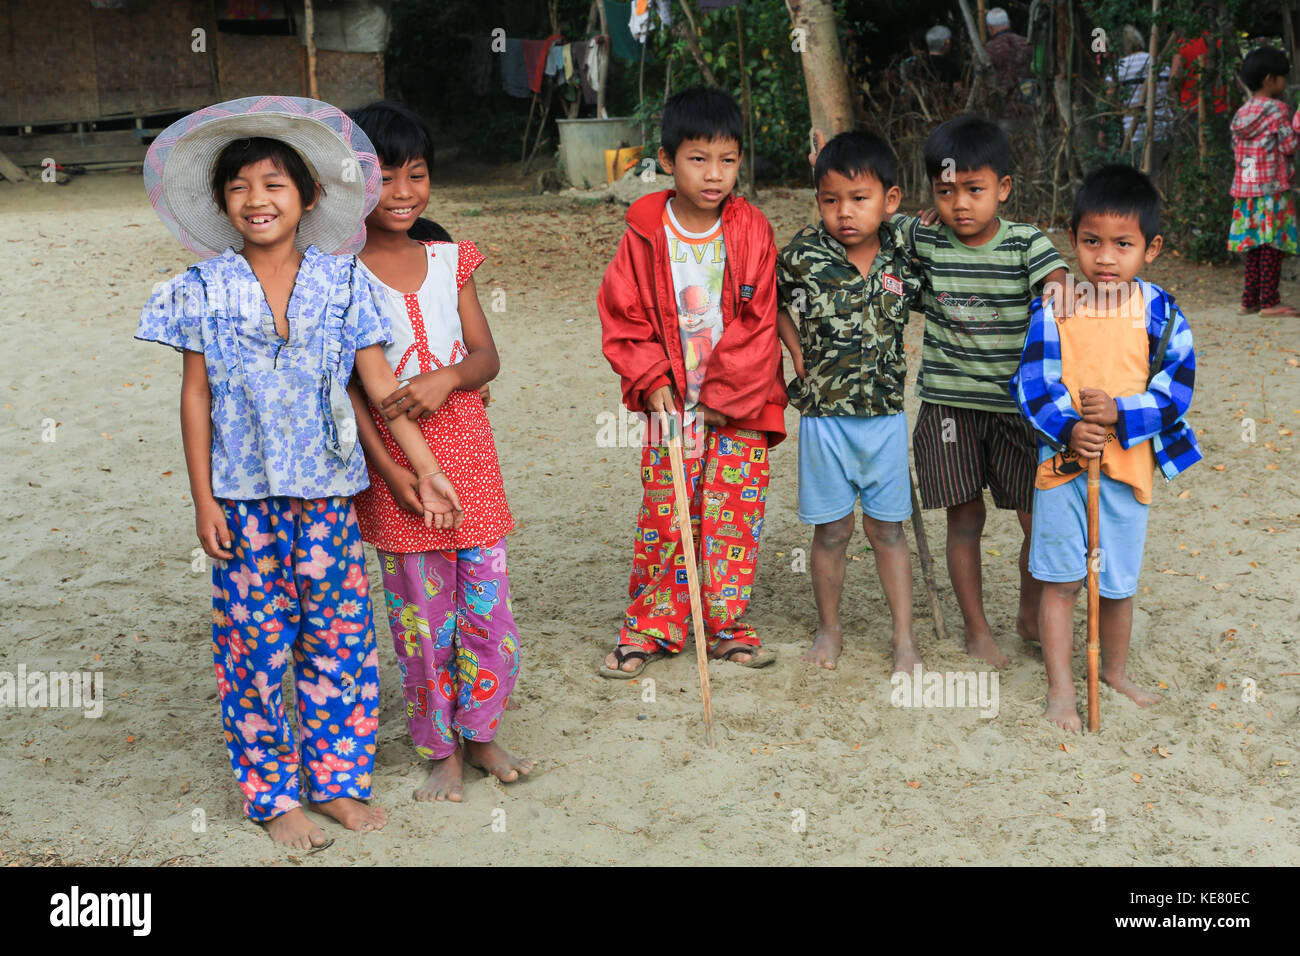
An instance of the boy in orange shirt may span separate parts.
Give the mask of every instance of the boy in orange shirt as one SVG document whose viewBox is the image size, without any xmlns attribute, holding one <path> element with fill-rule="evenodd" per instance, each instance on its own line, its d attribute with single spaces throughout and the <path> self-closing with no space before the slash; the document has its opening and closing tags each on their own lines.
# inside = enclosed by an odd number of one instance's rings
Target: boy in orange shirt
<svg viewBox="0 0 1300 956">
<path fill-rule="evenodd" d="M 1090 174 L 1076 195 L 1070 238 L 1086 281 L 1074 285 L 1074 312 L 1069 319 L 1055 317 L 1050 301 L 1035 299 L 1021 364 L 1011 383 L 1012 393 L 1039 435 L 1039 461 L 1034 496 L 1028 572 L 1044 584 L 1038 624 L 1048 678 L 1046 717 L 1066 730 L 1081 730 L 1071 672 L 1073 609 L 1087 571 L 1086 501 L 1085 460 L 1101 457 L 1099 586 L 1101 615 L 1101 678 L 1140 706 L 1155 704 L 1160 697 L 1137 686 L 1126 673 L 1132 618 L 1132 596 L 1136 593 L 1155 468 L 1170 479 L 1202 457 L 1192 431 L 1184 418 L 1193 396 L 1195 369 L 1192 335 L 1183 314 L 1164 289 L 1136 277 L 1142 266 L 1153 262 L 1161 249 L 1159 196 L 1147 177 L 1128 166 L 1112 165 Z"/>
</svg>

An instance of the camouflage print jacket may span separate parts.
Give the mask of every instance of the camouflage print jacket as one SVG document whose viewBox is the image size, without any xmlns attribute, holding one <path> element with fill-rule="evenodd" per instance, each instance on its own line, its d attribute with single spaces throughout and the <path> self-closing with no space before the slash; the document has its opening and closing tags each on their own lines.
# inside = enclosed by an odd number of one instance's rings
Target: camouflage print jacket
<svg viewBox="0 0 1300 956">
<path fill-rule="evenodd" d="M 803 228 L 777 257 L 779 305 L 791 313 L 799 330 L 806 377 L 790 381 L 787 391 L 791 402 L 803 415 L 868 417 L 902 412 L 906 367 L 902 339 L 910 308 L 922 289 L 921 265 L 910 256 L 896 226 L 886 221 L 880 228 L 880 248 L 866 279 L 848 259 L 844 248 L 821 224 Z"/>
</svg>

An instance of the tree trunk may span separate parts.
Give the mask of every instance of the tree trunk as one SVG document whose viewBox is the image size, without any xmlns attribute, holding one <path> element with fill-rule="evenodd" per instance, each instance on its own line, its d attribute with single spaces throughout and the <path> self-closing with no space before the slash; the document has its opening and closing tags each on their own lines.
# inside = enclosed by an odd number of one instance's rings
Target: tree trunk
<svg viewBox="0 0 1300 956">
<path fill-rule="evenodd" d="M 753 114 L 748 75 L 745 62 L 744 45 L 744 35 L 741 11 L 741 5 L 737 4 L 735 11 L 738 45 L 738 65 L 741 76 L 742 102 L 747 140 L 742 167 L 742 185 L 745 195 L 752 201 L 756 199 L 756 193 L 754 173 L 754 143 Z"/>
<path fill-rule="evenodd" d="M 852 129 L 854 117 L 846 69 L 841 52 L 834 16 L 832 0 L 787 0 L 796 46 L 801 56 L 813 128 L 823 131 L 827 137 Z"/>
<path fill-rule="evenodd" d="M 1157 82 L 1159 49 L 1158 44 L 1158 28 L 1157 19 L 1161 0 L 1152 0 L 1152 22 L 1150 38 L 1146 98 L 1146 124 L 1144 134 L 1144 151 L 1142 171 L 1150 176 L 1153 165 L 1155 132 L 1155 105 Z"/>
<path fill-rule="evenodd" d="M 606 10 L 604 0 L 596 0 L 600 29 L 602 37 L 606 43 L 605 56 L 599 60 L 599 85 L 597 92 L 596 114 L 598 118 L 604 118 L 608 116 L 605 108 L 609 60 L 611 52 L 611 47 L 608 40 L 609 34 Z"/>
<path fill-rule="evenodd" d="M 685 21 L 679 20 L 675 21 L 675 29 L 683 39 L 697 66 L 706 84 L 710 86 L 719 86 L 710 67 L 704 58 L 703 53 L 698 41 L 698 28 L 688 4 L 688 0 L 680 0 L 682 10 L 685 16 Z"/>
</svg>

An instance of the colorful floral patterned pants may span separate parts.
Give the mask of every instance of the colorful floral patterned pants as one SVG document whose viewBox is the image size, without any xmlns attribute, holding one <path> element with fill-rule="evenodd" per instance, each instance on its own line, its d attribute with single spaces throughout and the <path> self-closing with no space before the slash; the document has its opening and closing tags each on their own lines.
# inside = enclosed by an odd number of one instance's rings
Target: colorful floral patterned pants
<svg viewBox="0 0 1300 956">
<path fill-rule="evenodd" d="M 761 432 L 730 427 L 709 428 L 701 454 L 684 459 L 693 536 L 697 550 L 706 633 L 711 647 L 719 640 L 733 640 L 756 647 L 761 643 L 754 628 L 740 620 L 750 599 L 755 573 L 769 477 L 767 435 Z M 667 446 L 645 446 L 642 458 L 643 505 L 639 514 L 629 592 L 631 598 L 619 642 L 651 653 L 660 648 L 679 653 L 692 626 L 688 582 L 674 505 L 673 478 Z"/>
<path fill-rule="evenodd" d="M 492 741 L 519 671 L 519 649 L 517 632 L 510 605 L 504 538 L 493 546 L 450 551 L 395 554 L 379 551 L 386 597 L 387 616 L 403 677 L 403 688 L 408 724 L 417 752 L 426 758 L 443 759 L 455 751 L 457 734 L 468 741 Z"/>
<path fill-rule="evenodd" d="M 362 543 L 350 497 L 303 499 L 276 497 L 260 500 L 223 502 L 235 558 L 213 565 L 213 648 L 225 739 L 240 789 L 245 793 L 244 813 L 262 822 L 299 806 L 299 761 L 307 767 L 310 801 L 321 802 L 346 796 L 364 800 L 370 796 L 379 703 L 377 655 Z M 281 682 L 291 657 L 294 666 L 301 755 L 285 712 Z"/>
</svg>

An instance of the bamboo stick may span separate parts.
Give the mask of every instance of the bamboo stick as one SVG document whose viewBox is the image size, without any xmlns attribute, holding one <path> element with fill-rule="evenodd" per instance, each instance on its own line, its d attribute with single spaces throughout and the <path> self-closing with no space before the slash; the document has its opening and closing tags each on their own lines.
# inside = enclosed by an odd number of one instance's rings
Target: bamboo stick
<svg viewBox="0 0 1300 956">
<path fill-rule="evenodd" d="M 1100 457 L 1088 459 L 1087 484 L 1087 532 L 1088 558 L 1086 583 L 1087 591 L 1087 672 L 1088 726 L 1089 732 L 1098 732 L 1100 724 L 1099 701 L 1100 620 L 1099 569 L 1101 558 L 1099 540 Z"/>
</svg>

